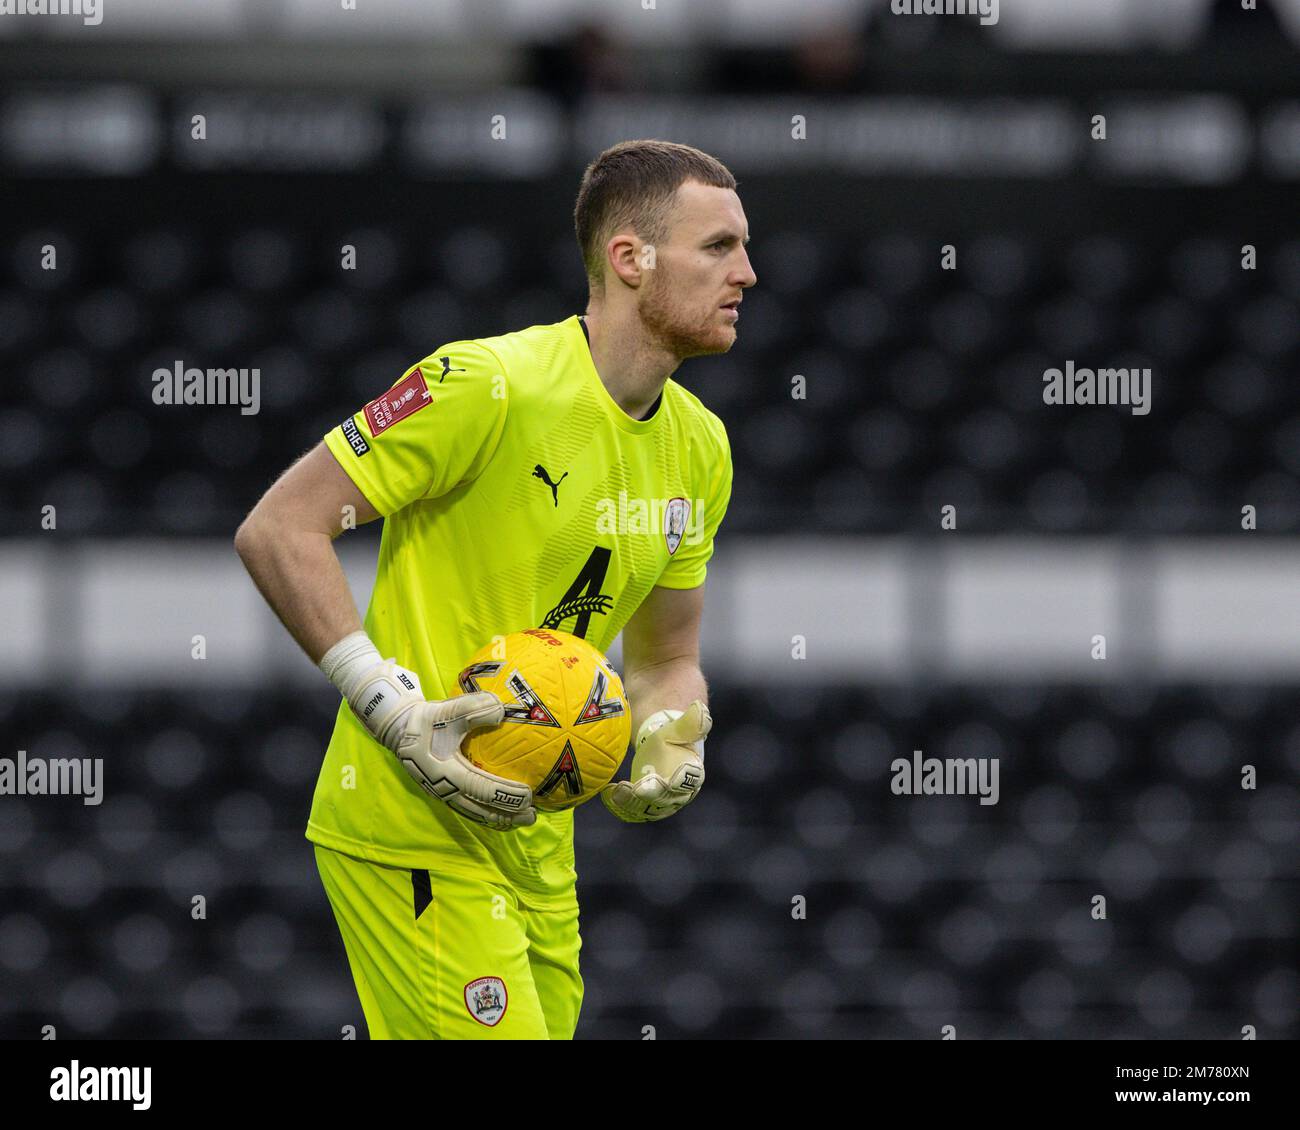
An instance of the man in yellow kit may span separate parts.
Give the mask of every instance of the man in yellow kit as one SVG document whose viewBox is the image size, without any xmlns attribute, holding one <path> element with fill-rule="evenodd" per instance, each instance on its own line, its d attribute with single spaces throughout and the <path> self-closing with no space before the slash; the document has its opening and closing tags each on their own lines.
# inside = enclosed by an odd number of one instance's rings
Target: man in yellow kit
<svg viewBox="0 0 1300 1130">
<path fill-rule="evenodd" d="M 458 695 L 457 676 L 468 657 L 495 638 L 532 626 L 572 632 L 605 652 L 622 630 L 624 682 L 633 713 L 635 779 L 606 785 L 601 798 L 613 814 L 630 822 L 663 819 L 693 799 L 704 780 L 703 744 L 711 726 L 698 642 L 706 566 L 731 493 L 732 463 L 724 424 L 670 376 L 686 357 L 725 352 L 735 343 L 739 301 L 756 279 L 746 252 L 747 223 L 729 170 L 699 149 L 662 141 L 631 141 L 607 149 L 585 170 L 574 220 L 591 290 L 586 316 L 438 348 L 296 462 L 267 492 L 236 533 L 235 546 L 265 599 L 344 697 L 318 782 L 307 829 L 373 1038 L 572 1038 L 582 999 L 572 811 L 538 812 L 528 787 L 477 769 L 458 749 L 468 730 L 501 722 L 503 704 L 489 692 Z M 374 589 L 363 628 L 331 542 L 344 528 L 385 516 Z"/>
</svg>

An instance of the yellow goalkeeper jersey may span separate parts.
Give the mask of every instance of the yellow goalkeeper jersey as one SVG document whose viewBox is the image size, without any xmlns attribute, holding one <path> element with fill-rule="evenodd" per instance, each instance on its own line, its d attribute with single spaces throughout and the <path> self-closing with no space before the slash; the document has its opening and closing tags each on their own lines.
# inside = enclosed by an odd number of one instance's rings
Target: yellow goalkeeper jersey
<svg viewBox="0 0 1300 1130">
<path fill-rule="evenodd" d="M 635 420 L 614 401 L 595 370 L 583 322 L 577 317 L 496 337 L 452 342 L 434 351 L 385 392 L 323 437 L 330 451 L 384 519 L 375 585 L 363 624 L 382 655 L 418 673 L 426 698 L 447 698 L 460 693 L 457 677 L 470 656 L 498 636 L 535 626 L 573 632 L 606 652 L 652 587 L 691 588 L 703 584 L 717 531 L 731 496 L 732 466 L 725 426 L 693 394 L 669 378 L 648 417 Z M 341 702 L 313 799 L 306 838 L 327 847 L 383 864 L 504 880 L 535 906 L 557 906 L 574 899 L 573 812 L 538 812 L 535 825 L 500 833 L 467 820 L 426 794 Z"/>
</svg>

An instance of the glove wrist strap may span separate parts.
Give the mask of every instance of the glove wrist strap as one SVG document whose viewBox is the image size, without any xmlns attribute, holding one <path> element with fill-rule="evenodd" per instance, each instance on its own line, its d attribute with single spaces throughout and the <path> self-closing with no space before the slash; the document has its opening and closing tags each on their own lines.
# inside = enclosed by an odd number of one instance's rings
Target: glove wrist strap
<svg viewBox="0 0 1300 1130">
<path fill-rule="evenodd" d="M 365 631 L 359 630 L 344 637 L 326 652 L 318 666 L 344 697 L 350 699 L 359 678 L 365 672 L 381 663 L 383 658 Z"/>
</svg>

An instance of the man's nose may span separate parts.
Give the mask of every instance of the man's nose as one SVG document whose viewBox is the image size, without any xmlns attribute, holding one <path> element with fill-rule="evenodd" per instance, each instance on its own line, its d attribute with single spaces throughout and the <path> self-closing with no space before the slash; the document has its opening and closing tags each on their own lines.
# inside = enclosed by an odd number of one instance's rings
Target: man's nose
<svg viewBox="0 0 1300 1130">
<path fill-rule="evenodd" d="M 758 280 L 748 256 L 747 252 L 742 252 L 744 259 L 743 267 L 738 272 L 736 276 L 736 285 L 747 288 L 755 285 Z"/>
</svg>

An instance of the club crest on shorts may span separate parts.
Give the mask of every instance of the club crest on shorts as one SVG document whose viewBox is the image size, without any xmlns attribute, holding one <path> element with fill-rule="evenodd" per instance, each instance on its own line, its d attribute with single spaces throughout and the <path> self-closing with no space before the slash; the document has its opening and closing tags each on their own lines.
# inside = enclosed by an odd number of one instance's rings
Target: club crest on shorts
<svg viewBox="0 0 1300 1130">
<path fill-rule="evenodd" d="M 464 998 L 468 1011 L 473 1018 L 486 1026 L 495 1026 L 505 1013 L 508 1001 L 506 988 L 503 979 L 495 976 L 487 976 L 472 981 L 464 987 Z"/>
<path fill-rule="evenodd" d="M 684 498 L 678 497 L 670 500 L 665 508 L 664 517 L 664 534 L 670 556 L 674 554 L 679 546 L 685 531 L 690 511 L 690 503 Z"/>
</svg>

